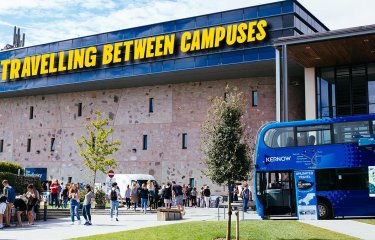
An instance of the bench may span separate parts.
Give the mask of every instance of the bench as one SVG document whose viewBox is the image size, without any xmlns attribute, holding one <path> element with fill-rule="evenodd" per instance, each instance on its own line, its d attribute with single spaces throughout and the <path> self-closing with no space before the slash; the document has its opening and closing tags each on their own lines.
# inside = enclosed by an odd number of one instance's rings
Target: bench
<svg viewBox="0 0 375 240">
<path fill-rule="evenodd" d="M 177 220 L 181 220 L 182 218 L 182 214 L 180 210 L 174 208 L 168 209 L 170 208 L 158 208 L 157 211 L 157 220 L 160 221 L 166 221 Z"/>
</svg>

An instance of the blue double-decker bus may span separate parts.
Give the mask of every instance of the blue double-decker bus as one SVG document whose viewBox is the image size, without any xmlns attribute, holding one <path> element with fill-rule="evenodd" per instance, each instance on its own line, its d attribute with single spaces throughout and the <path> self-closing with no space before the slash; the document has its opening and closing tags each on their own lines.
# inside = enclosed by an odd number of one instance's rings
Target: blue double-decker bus
<svg viewBox="0 0 375 240">
<path fill-rule="evenodd" d="M 265 219 L 274 216 L 285 216 L 296 217 L 302 214 L 311 214 L 302 211 L 298 212 L 298 193 L 299 184 L 303 187 L 315 185 L 314 192 L 317 201 L 316 214 L 320 220 L 342 216 L 375 216 L 375 194 L 370 197 L 369 180 L 369 168 L 375 165 L 375 154 L 374 145 L 370 145 L 375 133 L 375 114 L 371 115 L 299 121 L 293 122 L 269 123 L 262 127 L 258 136 L 255 165 L 255 198 L 258 214 Z M 302 181 L 295 183 L 296 173 L 306 170 L 314 173 L 314 182 L 310 183 Z M 368 142 L 362 146 L 358 141 Z"/>
</svg>

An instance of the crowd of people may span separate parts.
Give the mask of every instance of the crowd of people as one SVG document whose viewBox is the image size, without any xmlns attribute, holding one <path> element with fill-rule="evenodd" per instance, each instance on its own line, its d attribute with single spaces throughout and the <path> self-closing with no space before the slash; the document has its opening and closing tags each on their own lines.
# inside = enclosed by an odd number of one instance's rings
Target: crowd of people
<svg viewBox="0 0 375 240">
<path fill-rule="evenodd" d="M 205 185 L 198 189 L 188 184 L 179 185 L 174 181 L 158 186 L 155 181 L 150 181 L 140 184 L 134 181 L 131 186 L 127 185 L 125 192 L 125 196 L 121 196 L 119 187 L 116 182 L 112 183 L 109 189 L 101 188 L 105 191 L 105 195 L 110 204 L 110 218 L 112 222 L 115 215 L 115 221 L 118 221 L 119 210 L 119 204 L 122 203 L 129 209 L 134 208 L 135 212 L 140 204 L 142 212 L 146 214 L 148 209 L 156 209 L 160 207 L 170 208 L 174 206 L 185 215 L 185 207 L 204 208 L 214 207 L 210 203 L 211 192 L 209 186 Z M 94 189 L 89 185 L 84 185 L 82 192 L 82 184 L 74 184 L 72 183 L 64 184 L 54 180 L 43 185 L 44 189 L 49 189 L 50 193 L 49 204 L 57 208 L 67 208 L 69 203 L 71 222 L 72 226 L 76 222 L 81 225 L 81 219 L 79 209 L 81 205 L 82 210 L 82 214 L 85 221 L 84 225 L 92 225 L 91 218 L 91 206 L 95 200 Z M 3 180 L 4 191 L 0 198 L 0 229 L 6 227 L 10 227 L 11 214 L 12 208 L 16 208 L 17 226 L 22 226 L 22 214 L 26 212 L 26 217 L 29 225 L 33 225 L 36 214 L 39 209 L 41 197 L 37 189 L 31 184 L 27 186 L 26 194 L 16 196 L 15 189 L 11 186 L 7 180 Z M 242 186 L 240 193 L 238 186 L 231 186 L 231 201 L 238 201 L 239 194 L 243 200 L 244 211 L 246 211 L 248 203 L 253 198 L 247 184 Z M 5 224 L 2 222 L 5 217 Z"/>
</svg>

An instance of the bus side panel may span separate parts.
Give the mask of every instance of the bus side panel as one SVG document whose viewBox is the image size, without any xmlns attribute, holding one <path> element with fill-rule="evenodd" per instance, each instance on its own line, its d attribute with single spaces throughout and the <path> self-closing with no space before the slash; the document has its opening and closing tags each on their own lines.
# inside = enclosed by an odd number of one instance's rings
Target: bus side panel
<svg viewBox="0 0 375 240">
<path fill-rule="evenodd" d="M 369 190 L 336 190 L 334 191 L 318 191 L 317 193 L 318 197 L 323 197 L 329 200 L 332 205 L 333 209 L 333 213 L 334 217 L 347 216 L 375 216 L 375 198 L 369 197 Z"/>
</svg>

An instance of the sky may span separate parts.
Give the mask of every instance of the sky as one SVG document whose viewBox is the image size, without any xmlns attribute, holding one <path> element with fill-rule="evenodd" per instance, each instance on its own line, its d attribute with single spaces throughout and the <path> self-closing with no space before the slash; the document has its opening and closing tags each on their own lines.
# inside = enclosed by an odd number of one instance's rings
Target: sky
<svg viewBox="0 0 375 240">
<path fill-rule="evenodd" d="M 26 34 L 25 46 L 29 46 L 83 36 L 150 24 L 210 13 L 274 2 L 275 0 L 8 0 L 7 0 L 1 0 L 0 9 L 0 50 L 8 43 L 12 43 L 14 26 L 21 27 L 21 32 Z M 333 30 L 364 25 L 375 24 L 373 12 L 375 8 L 375 0 L 300 0 L 298 1 L 328 27 Z"/>
</svg>

